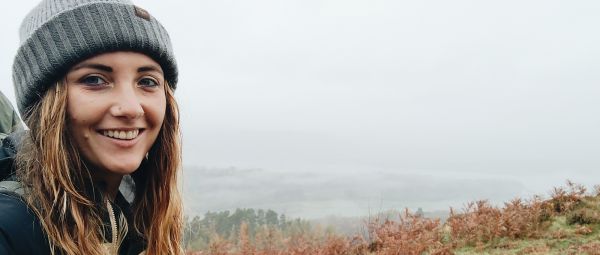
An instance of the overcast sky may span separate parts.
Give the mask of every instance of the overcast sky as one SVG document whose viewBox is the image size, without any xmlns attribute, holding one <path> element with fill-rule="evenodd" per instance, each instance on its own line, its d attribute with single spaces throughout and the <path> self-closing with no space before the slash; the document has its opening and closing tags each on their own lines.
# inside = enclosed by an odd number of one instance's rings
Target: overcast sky
<svg viewBox="0 0 600 255">
<path fill-rule="evenodd" d="M 476 199 L 487 198 L 497 202 L 519 196 L 544 195 L 567 179 L 590 186 L 600 183 L 600 35 L 600 1 L 506 1 L 289 0 L 163 1 L 134 1 L 159 19 L 170 33 L 180 68 L 180 82 L 176 93 L 182 113 L 186 177 L 186 185 L 205 185 L 200 194 L 186 194 L 187 198 L 201 201 L 195 210 L 201 211 L 256 206 L 276 208 L 300 216 L 317 216 L 331 214 L 360 215 L 373 208 L 422 207 L 427 210 L 442 209 Z M 18 45 L 18 27 L 23 17 L 38 1 L 22 0 L 6 3 L 0 19 L 4 32 L 0 45 L 0 75 L 2 91 L 14 102 L 10 67 Z M 232 168 L 238 169 L 223 174 L 229 178 L 210 178 L 216 170 Z M 271 196 L 295 191 L 292 197 Z"/>
</svg>

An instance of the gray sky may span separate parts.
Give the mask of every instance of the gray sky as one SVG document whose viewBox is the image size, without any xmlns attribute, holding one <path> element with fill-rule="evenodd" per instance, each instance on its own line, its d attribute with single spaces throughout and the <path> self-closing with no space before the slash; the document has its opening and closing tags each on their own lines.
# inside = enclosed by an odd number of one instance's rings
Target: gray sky
<svg viewBox="0 0 600 255">
<path fill-rule="evenodd" d="M 598 31 L 600 4 L 596 1 L 469 1 L 301 0 L 155 1 L 134 1 L 159 19 L 170 33 L 180 68 L 180 82 L 176 93 L 182 113 L 186 173 L 187 201 L 194 200 L 193 211 L 219 210 L 244 206 L 273 208 L 299 216 L 316 217 L 329 214 L 360 215 L 376 209 L 408 206 L 434 210 L 457 206 L 474 199 L 489 198 L 497 203 L 517 196 L 543 195 L 568 179 L 590 186 L 600 183 L 600 35 Z M 12 1 L 0 18 L 4 29 L 4 40 L 0 41 L 0 76 L 3 92 L 13 100 L 11 66 L 18 42 L 18 27 L 22 18 L 38 1 Z M 224 169 L 235 169 L 217 177 L 215 173 Z"/>
</svg>

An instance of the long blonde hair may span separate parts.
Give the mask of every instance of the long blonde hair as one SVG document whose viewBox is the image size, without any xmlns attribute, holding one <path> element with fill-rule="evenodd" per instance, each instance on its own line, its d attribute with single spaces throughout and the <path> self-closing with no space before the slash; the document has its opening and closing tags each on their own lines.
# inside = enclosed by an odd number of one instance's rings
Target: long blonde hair
<svg viewBox="0 0 600 255">
<path fill-rule="evenodd" d="M 40 101 L 36 103 L 26 115 L 25 121 L 30 129 L 23 139 L 23 143 L 17 154 L 16 163 L 18 177 L 25 187 L 25 199 L 30 208 L 34 211 L 47 235 L 51 251 L 71 255 L 80 254 L 101 255 L 105 252 L 102 246 L 104 239 L 102 230 L 103 224 L 97 204 L 93 180 L 68 132 L 67 119 L 67 91 L 65 82 L 58 82 L 56 86 L 50 87 Z M 148 159 L 131 175 L 135 184 L 135 197 L 132 204 L 133 226 L 129 226 L 128 231 L 135 231 L 143 236 L 147 243 L 146 254 L 184 254 L 181 247 L 182 231 L 182 208 L 180 195 L 177 185 L 178 171 L 181 165 L 181 152 L 178 107 L 174 98 L 172 89 L 166 83 L 165 90 L 167 107 L 164 120 L 157 139 L 149 152 Z"/>
</svg>

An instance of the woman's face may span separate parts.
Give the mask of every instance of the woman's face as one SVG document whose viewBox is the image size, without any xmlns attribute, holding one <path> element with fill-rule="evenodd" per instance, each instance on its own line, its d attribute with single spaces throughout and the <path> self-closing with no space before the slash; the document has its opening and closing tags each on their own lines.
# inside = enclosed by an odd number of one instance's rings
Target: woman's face
<svg viewBox="0 0 600 255">
<path fill-rule="evenodd" d="M 165 114 L 166 104 L 164 75 L 160 65 L 146 55 L 132 52 L 113 52 L 99 55 L 88 59 L 79 63 L 70 69 L 66 76 L 67 92 L 67 107 L 69 131 L 78 149 L 95 176 L 103 178 L 119 178 L 136 170 L 155 141 L 159 133 Z"/>
</svg>

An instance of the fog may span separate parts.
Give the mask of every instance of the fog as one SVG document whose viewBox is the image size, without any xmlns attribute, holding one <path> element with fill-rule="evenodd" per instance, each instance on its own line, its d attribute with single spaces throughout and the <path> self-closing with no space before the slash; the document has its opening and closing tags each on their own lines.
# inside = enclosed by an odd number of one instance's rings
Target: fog
<svg viewBox="0 0 600 255">
<path fill-rule="evenodd" d="M 188 213 L 195 214 L 202 212 L 204 208 L 209 208 L 213 211 L 230 210 L 235 207 L 246 208 L 269 208 L 288 215 L 310 218 L 319 218 L 331 215 L 351 217 L 373 215 L 390 210 L 408 208 L 414 212 L 419 208 L 426 208 L 430 211 L 448 211 L 451 204 L 454 208 L 461 211 L 466 202 L 491 198 L 509 200 L 514 198 L 514 191 L 526 189 L 522 184 L 514 180 L 485 178 L 458 177 L 438 177 L 434 175 L 410 174 L 378 171 L 362 172 L 350 171 L 343 175 L 333 171 L 317 173 L 298 172 L 271 172 L 259 169 L 213 168 L 188 168 L 186 175 L 189 179 L 185 183 L 184 190 L 188 192 L 185 198 Z"/>
<path fill-rule="evenodd" d="M 320 217 L 328 215 L 364 215 L 372 211 L 403 207 L 437 210 L 458 207 L 473 199 L 488 199 L 497 204 L 518 196 L 526 198 L 536 194 L 547 195 L 551 188 L 563 184 L 568 179 L 589 186 L 600 183 L 600 100 L 600 35 L 598 31 L 600 4 L 596 1 L 470 1 L 300 0 L 154 1 L 134 1 L 159 19 L 170 33 L 180 69 L 180 81 L 176 94 L 181 109 L 184 150 L 184 195 L 188 214 L 242 207 L 270 208 L 299 217 Z M 4 26 L 4 40 L 0 41 L 0 75 L 2 91 L 14 102 L 10 67 L 18 45 L 18 27 L 22 18 L 38 1 L 7 2 L 1 21 Z"/>
</svg>

